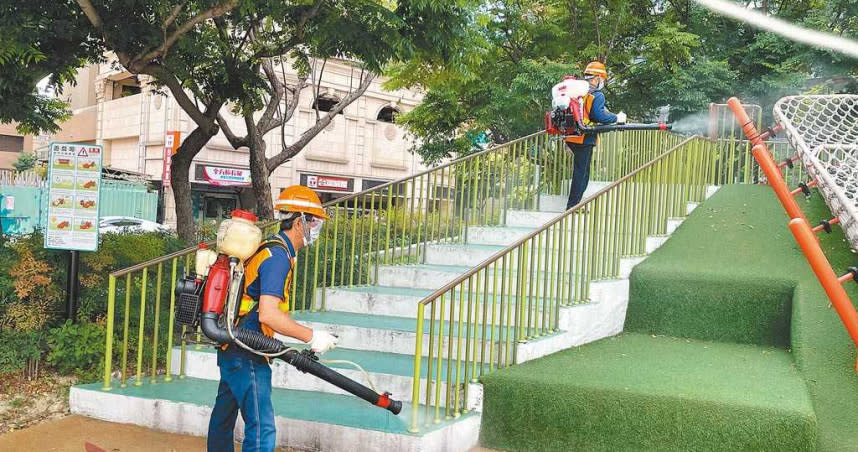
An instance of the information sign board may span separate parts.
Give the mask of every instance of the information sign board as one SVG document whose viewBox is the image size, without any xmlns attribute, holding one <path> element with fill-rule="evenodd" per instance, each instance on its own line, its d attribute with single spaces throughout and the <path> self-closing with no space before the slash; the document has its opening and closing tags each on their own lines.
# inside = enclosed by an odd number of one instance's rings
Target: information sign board
<svg viewBox="0 0 858 452">
<path fill-rule="evenodd" d="M 45 232 L 45 248 L 78 251 L 94 251 L 98 250 L 100 198 L 103 151 L 102 146 L 64 143 L 51 143 L 50 147 L 48 188 L 49 194 L 47 228 Z"/>
</svg>

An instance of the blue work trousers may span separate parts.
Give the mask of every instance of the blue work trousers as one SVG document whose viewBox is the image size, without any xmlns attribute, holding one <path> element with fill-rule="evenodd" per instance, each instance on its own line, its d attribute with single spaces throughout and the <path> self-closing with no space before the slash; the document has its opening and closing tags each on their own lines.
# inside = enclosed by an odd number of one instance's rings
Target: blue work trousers
<svg viewBox="0 0 858 452">
<path fill-rule="evenodd" d="M 276 436 L 274 412 L 271 398 L 272 386 L 272 373 L 269 365 L 257 357 L 249 357 L 247 354 L 218 350 L 218 361 L 221 377 L 215 405 L 211 415 L 207 440 L 207 451 L 212 452 L 234 452 L 234 437 L 233 432 L 239 410 L 245 423 L 244 439 L 242 445 L 242 452 L 274 452 L 276 443 Z"/>
<path fill-rule="evenodd" d="M 581 200 L 588 186 L 590 174 L 591 161 L 594 145 L 584 144 L 567 143 L 567 145 L 572 152 L 574 157 L 573 170 L 569 196 L 566 207 L 567 210 L 578 204 Z"/>
</svg>

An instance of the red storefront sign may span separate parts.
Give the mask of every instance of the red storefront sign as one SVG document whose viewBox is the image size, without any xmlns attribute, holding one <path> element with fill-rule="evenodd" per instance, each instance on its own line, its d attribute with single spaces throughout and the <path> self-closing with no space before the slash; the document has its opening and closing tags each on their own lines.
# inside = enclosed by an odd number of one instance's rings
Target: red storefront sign
<svg viewBox="0 0 858 452">
<path fill-rule="evenodd" d="M 177 151 L 180 145 L 181 133 L 176 131 L 166 132 L 163 159 L 162 184 L 163 188 L 171 188 L 171 165 L 172 157 Z"/>
<path fill-rule="evenodd" d="M 308 175 L 307 178 L 307 186 L 313 189 L 333 191 L 350 192 L 349 185 L 350 180 L 348 178 L 344 178 L 328 176 Z"/>
</svg>

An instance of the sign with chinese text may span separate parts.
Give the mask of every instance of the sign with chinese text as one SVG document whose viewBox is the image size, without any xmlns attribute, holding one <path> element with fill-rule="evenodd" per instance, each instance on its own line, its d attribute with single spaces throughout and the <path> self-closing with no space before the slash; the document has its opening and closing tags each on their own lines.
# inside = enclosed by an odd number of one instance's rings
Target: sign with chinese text
<svg viewBox="0 0 858 452">
<path fill-rule="evenodd" d="M 48 192 L 49 196 L 47 229 L 45 233 L 45 248 L 82 251 L 97 251 L 99 234 L 98 235 L 103 150 L 101 146 L 63 143 L 50 143 Z"/>
<path fill-rule="evenodd" d="M 353 191 L 353 180 L 349 178 L 317 175 L 302 175 L 302 180 L 303 184 L 312 189 L 324 191 L 347 192 Z"/>
<path fill-rule="evenodd" d="M 165 139 L 163 161 L 162 184 L 164 188 L 171 188 L 171 165 L 172 157 L 177 151 L 180 145 L 180 139 L 181 135 L 180 132 L 167 132 Z"/>
<path fill-rule="evenodd" d="M 212 185 L 223 186 L 249 186 L 251 183 L 251 173 L 249 169 L 233 168 L 210 166 L 204 166 L 203 171 L 204 180 Z"/>
</svg>

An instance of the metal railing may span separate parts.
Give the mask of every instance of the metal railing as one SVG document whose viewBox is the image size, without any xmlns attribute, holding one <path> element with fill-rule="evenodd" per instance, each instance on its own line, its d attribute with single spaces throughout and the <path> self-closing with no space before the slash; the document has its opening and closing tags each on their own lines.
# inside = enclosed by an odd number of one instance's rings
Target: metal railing
<svg viewBox="0 0 858 452">
<path fill-rule="evenodd" d="M 373 284 L 381 266 L 422 262 L 424 247 L 430 243 L 460 243 L 466 241 L 468 226 L 503 224 L 509 209 L 531 209 L 537 207 L 541 194 L 566 195 L 572 168 L 572 157 L 561 142 L 541 132 L 460 158 L 403 179 L 387 183 L 325 204 L 332 217 L 316 245 L 299 254 L 291 296 L 292 310 L 325 310 L 326 287 Z M 106 327 L 107 331 L 103 389 L 110 390 L 113 377 L 118 377 L 120 386 L 126 386 L 132 373 L 134 386 L 157 381 L 162 370 L 165 374 L 161 382 L 173 379 L 173 346 L 180 344 L 179 376 L 184 375 L 185 356 L 187 345 L 184 327 L 177 331 L 173 317 L 176 280 L 191 268 L 195 251 L 194 247 L 111 273 L 108 278 Z M 640 131 L 607 134 L 594 152 L 591 174 L 592 180 L 613 180 L 646 163 L 668 146 L 681 140 L 678 136 L 661 132 Z"/>
<path fill-rule="evenodd" d="M 414 360 L 411 431 L 418 432 L 424 424 L 437 423 L 444 417 L 455 417 L 467 411 L 469 385 L 486 373 L 515 364 L 518 357 L 518 344 L 558 332 L 563 307 L 588 301 L 590 282 L 619 277 L 621 258 L 644 255 L 648 235 L 665 235 L 668 218 L 685 216 L 688 201 L 703 201 L 708 185 L 750 182 L 756 172 L 743 148 L 733 143 L 695 137 L 687 138 L 588 198 L 578 205 L 500 251 L 419 302 Z"/>
</svg>

